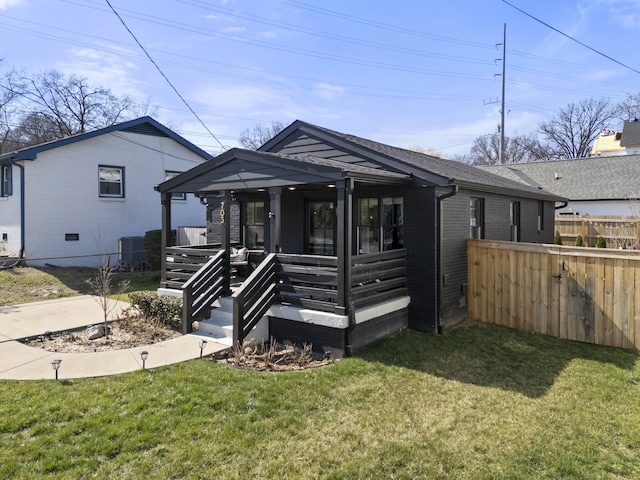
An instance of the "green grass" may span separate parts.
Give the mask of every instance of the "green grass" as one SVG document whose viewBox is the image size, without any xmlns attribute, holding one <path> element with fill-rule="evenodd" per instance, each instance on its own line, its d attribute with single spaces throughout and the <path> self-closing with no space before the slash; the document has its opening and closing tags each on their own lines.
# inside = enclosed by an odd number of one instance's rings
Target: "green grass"
<svg viewBox="0 0 640 480">
<path fill-rule="evenodd" d="M 439 337 L 408 331 L 378 343 L 357 356 L 326 367 L 299 372 L 263 373 L 237 370 L 202 359 L 159 369 L 97 379 L 0 383 L 0 478 L 149 478 L 406 479 L 424 478 L 487 479 L 573 478 L 582 479 L 640 478 L 640 363 L 636 352 L 575 343 L 489 325 L 471 324 Z M 59 372 L 64 379 L 64 363 Z"/>
<path fill-rule="evenodd" d="M 28 267 L 22 267 L 6 270 L 0 270 L 0 306 L 18 304 L 93 293 L 86 280 L 96 275 L 96 269 L 80 267 L 46 267 L 42 268 Z M 114 274 L 114 285 L 123 280 L 129 280 L 130 286 L 126 292 L 157 289 L 161 281 L 158 272 L 135 272 L 129 273 L 119 272 Z"/>
</svg>

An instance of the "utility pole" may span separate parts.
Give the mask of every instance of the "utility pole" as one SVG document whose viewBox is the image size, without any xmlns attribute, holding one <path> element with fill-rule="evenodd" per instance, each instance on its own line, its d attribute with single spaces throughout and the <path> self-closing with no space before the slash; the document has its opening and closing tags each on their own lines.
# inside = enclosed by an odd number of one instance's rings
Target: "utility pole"
<svg viewBox="0 0 640 480">
<path fill-rule="evenodd" d="M 505 164 L 505 159 L 504 157 L 505 153 L 505 85 L 506 81 L 505 77 L 506 69 L 506 36 L 507 26 L 505 22 L 504 26 L 502 48 L 503 52 L 502 55 L 502 75 L 501 73 L 502 81 L 501 107 L 501 111 L 500 144 L 499 159 L 499 164 Z"/>
<path fill-rule="evenodd" d="M 496 43 L 496 48 L 502 45 L 502 58 L 495 59 L 495 63 L 502 62 L 502 72 L 494 74 L 494 79 L 500 76 L 502 81 L 501 96 L 501 107 L 500 111 L 501 115 L 501 121 L 498 127 L 500 135 L 498 158 L 498 164 L 505 164 L 505 91 L 506 77 L 505 79 L 506 71 L 506 23 L 504 24 L 503 39 L 503 43 Z M 485 101 L 484 104 L 487 105 L 498 103 L 498 97 L 495 100 L 491 99 L 489 101 Z"/>
</svg>

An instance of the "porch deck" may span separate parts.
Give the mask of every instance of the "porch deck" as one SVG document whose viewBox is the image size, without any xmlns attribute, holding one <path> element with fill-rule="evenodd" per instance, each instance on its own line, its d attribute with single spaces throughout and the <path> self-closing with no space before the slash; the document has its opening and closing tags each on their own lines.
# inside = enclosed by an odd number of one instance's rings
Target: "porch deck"
<svg viewBox="0 0 640 480">
<path fill-rule="evenodd" d="M 242 342 L 263 318 L 269 317 L 269 335 L 299 342 L 312 341 L 334 344 L 345 354 L 393 331 L 406 327 L 407 315 L 406 250 L 394 250 L 378 253 L 353 256 L 348 271 L 341 271 L 337 256 L 325 256 L 251 252 L 249 260 L 253 270 L 245 280 L 232 275 L 232 263 L 226 251 L 214 246 L 198 247 L 168 247 L 162 284 L 164 288 L 181 290 L 183 299 L 183 332 L 190 333 L 194 321 L 210 317 L 214 303 L 221 297 L 231 296 L 233 303 L 233 343 Z M 231 285 L 235 281 L 241 285 L 232 293 Z"/>
</svg>

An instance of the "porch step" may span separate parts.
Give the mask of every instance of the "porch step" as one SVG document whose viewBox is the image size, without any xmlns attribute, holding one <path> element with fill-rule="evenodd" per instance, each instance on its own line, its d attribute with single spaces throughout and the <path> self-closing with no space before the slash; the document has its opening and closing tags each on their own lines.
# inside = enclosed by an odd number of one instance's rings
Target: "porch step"
<svg viewBox="0 0 640 480">
<path fill-rule="evenodd" d="M 200 336 L 208 337 L 215 341 L 224 345 L 232 346 L 233 342 L 233 300 L 229 297 L 220 297 L 214 304 L 214 308 L 212 309 L 211 318 L 199 322 L 199 327 L 197 333 Z"/>
</svg>

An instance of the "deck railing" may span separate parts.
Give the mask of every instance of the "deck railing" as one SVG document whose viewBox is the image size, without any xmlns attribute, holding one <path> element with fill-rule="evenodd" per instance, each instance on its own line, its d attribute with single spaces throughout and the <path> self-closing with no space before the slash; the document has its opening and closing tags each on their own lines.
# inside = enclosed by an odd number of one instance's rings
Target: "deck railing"
<svg viewBox="0 0 640 480">
<path fill-rule="evenodd" d="M 249 333 L 265 314 L 277 296 L 276 278 L 277 262 L 276 254 L 271 253 L 257 267 L 243 283 L 241 287 L 232 294 L 233 304 L 233 345 L 241 344 Z"/>
<path fill-rule="evenodd" d="M 334 256 L 325 256 L 286 254 L 269 254 L 255 269 L 232 296 L 234 304 L 234 343 L 241 342 L 267 311 L 272 304 L 277 302 L 326 312 L 352 315 L 357 309 L 407 295 L 406 268 L 406 250 L 394 250 L 384 252 L 353 256 L 351 264 L 351 289 L 345 296 L 345 305 L 338 305 L 338 258 Z M 183 324 L 189 328 L 196 315 L 205 316 L 212 303 L 223 293 L 225 274 L 223 252 L 219 252 L 199 269 L 195 275 L 182 286 L 184 302 L 183 311 Z M 174 263 L 180 268 L 171 270 L 171 275 L 182 274 L 194 264 L 193 253 L 176 250 L 185 261 Z"/>
<path fill-rule="evenodd" d="M 183 333 L 190 333 L 192 330 L 192 322 L 199 318 L 206 318 L 210 315 L 212 306 L 218 297 L 226 293 L 226 273 L 224 257 L 224 251 L 220 251 L 207 262 L 188 280 L 182 286 L 183 300 L 182 329 Z"/>
<path fill-rule="evenodd" d="M 351 287 L 350 298 L 356 310 L 370 305 L 387 301 L 407 295 L 406 264 L 406 250 L 400 249 L 376 253 L 359 255 L 352 257 L 351 276 Z"/>
<path fill-rule="evenodd" d="M 162 286 L 166 288 L 179 289 L 199 270 L 209 261 L 211 257 L 221 252 L 220 246 L 210 245 L 204 246 L 183 246 L 168 247 L 162 273 Z"/>
<path fill-rule="evenodd" d="M 278 254 L 278 290 L 281 302 L 332 313 L 336 311 L 338 294 L 338 274 L 337 257 L 331 256 L 297 255 L 293 254 Z"/>
</svg>

